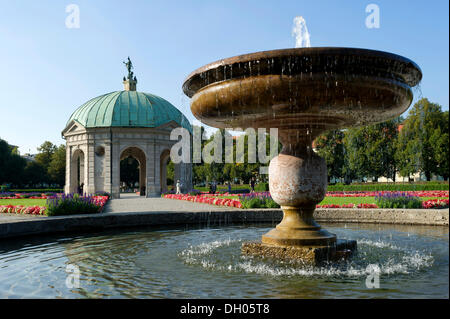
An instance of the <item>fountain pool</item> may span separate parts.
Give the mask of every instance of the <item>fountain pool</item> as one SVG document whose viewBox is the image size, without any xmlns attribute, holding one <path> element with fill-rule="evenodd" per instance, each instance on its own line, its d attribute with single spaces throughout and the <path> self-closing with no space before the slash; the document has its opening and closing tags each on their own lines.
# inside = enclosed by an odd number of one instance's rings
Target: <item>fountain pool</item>
<svg viewBox="0 0 450 319">
<path fill-rule="evenodd" d="M 244 241 L 257 241 L 273 224 L 233 225 L 224 227 L 154 228 L 124 229 L 98 233 L 71 234 L 3 240 L 0 249 L 0 298 L 241 298 L 449 298 L 449 238 L 448 227 L 356 224 L 322 224 L 343 239 L 350 238 L 358 240 L 358 251 L 350 260 L 321 266 L 303 266 L 294 262 L 285 262 L 242 255 L 239 249 Z M 370 264 L 377 264 L 381 269 L 379 290 L 366 288 L 367 268 Z M 66 287 L 66 268 L 69 263 L 80 268 L 80 288 L 70 288 Z"/>
</svg>

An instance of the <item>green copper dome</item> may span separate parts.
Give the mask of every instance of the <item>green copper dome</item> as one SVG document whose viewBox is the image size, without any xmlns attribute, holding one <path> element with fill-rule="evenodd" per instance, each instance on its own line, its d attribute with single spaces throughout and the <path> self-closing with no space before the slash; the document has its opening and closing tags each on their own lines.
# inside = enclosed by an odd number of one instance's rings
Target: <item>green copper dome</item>
<svg viewBox="0 0 450 319">
<path fill-rule="evenodd" d="M 73 113 L 68 122 L 75 121 L 87 128 L 102 127 L 147 127 L 151 128 L 160 126 L 173 121 L 192 132 L 191 126 L 187 118 L 174 106 L 163 98 L 151 94 L 134 91 L 115 91 L 92 99 L 82 105 Z"/>
</svg>

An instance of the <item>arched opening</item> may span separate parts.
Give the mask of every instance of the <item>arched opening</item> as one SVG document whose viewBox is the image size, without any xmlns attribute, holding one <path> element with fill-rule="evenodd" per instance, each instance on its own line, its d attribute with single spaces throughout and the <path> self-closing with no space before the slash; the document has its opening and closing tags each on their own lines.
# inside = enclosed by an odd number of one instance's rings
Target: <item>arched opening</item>
<svg viewBox="0 0 450 319">
<path fill-rule="evenodd" d="M 125 158 L 120 161 L 120 175 L 121 191 L 126 193 L 135 192 L 139 192 L 139 163 L 134 157 L 130 156 Z"/>
<path fill-rule="evenodd" d="M 160 177 L 161 193 L 165 193 L 169 191 L 169 187 L 172 188 L 174 184 L 174 166 L 173 162 L 170 161 L 170 150 L 165 150 L 161 153 L 160 160 Z"/>
<path fill-rule="evenodd" d="M 72 156 L 71 163 L 71 170 L 70 193 L 77 193 L 82 194 L 86 191 L 85 178 L 85 158 L 84 153 L 81 149 L 76 149 Z"/>
<path fill-rule="evenodd" d="M 120 188 L 121 192 L 135 193 L 139 193 L 140 196 L 145 196 L 146 192 L 146 157 L 144 152 L 140 149 L 136 147 L 128 147 L 121 153 L 120 160 Z"/>
</svg>

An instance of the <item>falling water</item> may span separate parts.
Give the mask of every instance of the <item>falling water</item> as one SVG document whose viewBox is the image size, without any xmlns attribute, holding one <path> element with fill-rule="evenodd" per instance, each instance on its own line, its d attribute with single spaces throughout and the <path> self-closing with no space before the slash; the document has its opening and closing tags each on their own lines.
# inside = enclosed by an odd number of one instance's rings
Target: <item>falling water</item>
<svg viewBox="0 0 450 319">
<path fill-rule="evenodd" d="M 310 40 L 310 35 L 307 28 L 305 19 L 301 16 L 296 16 L 293 21 L 292 34 L 292 36 L 295 36 L 296 41 L 295 46 L 296 48 L 307 47 L 311 47 Z"/>
</svg>

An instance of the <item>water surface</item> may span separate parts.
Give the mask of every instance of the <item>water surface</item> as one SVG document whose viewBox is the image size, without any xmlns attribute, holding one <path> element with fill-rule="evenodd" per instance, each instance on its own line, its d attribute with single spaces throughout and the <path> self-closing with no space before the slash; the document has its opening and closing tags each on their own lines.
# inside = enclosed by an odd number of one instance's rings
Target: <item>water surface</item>
<svg viewBox="0 0 450 319">
<path fill-rule="evenodd" d="M 273 226 L 266 225 L 232 226 L 216 228 L 147 228 L 109 231 L 109 232 L 4 240 L 0 241 L 0 298 L 7 298 L 449 298 L 449 239 L 447 227 L 407 226 L 355 224 L 322 224 L 331 232 L 337 234 L 339 238 L 358 240 L 358 252 L 350 261 L 316 267 L 310 267 L 273 260 L 248 257 L 240 255 L 240 247 L 243 241 L 256 241 Z M 366 285 L 366 277 L 371 274 L 367 267 L 374 264 L 380 268 L 380 289 L 369 289 Z M 80 288 L 68 288 L 66 284 L 68 273 L 66 268 L 68 264 L 77 266 L 80 271 Z"/>
</svg>

